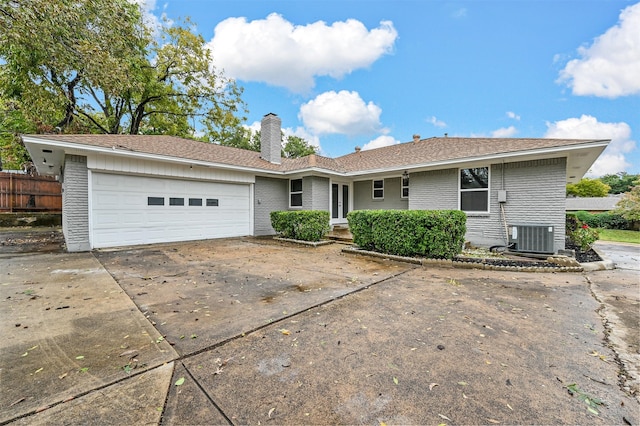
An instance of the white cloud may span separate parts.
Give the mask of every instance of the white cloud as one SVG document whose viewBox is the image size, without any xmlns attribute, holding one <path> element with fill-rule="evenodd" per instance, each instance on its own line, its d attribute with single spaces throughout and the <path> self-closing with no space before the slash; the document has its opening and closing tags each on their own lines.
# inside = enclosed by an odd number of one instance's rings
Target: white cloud
<svg viewBox="0 0 640 426">
<path fill-rule="evenodd" d="M 158 36 L 163 25 L 170 27 L 173 23 L 173 20 L 168 19 L 164 11 L 159 18 L 154 12 L 156 8 L 156 0 L 128 0 L 134 4 L 138 4 L 142 13 L 143 21 L 146 26 L 150 29 L 155 36 Z M 163 10 L 168 6 L 165 4 Z"/>
<path fill-rule="evenodd" d="M 283 128 L 282 130 L 285 136 L 285 138 L 289 136 L 296 136 L 301 138 L 307 141 L 311 145 L 321 150 L 320 141 L 318 136 L 310 133 L 303 127 L 296 127 L 295 129 L 291 128 Z"/>
<path fill-rule="evenodd" d="M 508 117 L 517 121 L 520 121 L 521 117 L 515 113 L 511 111 L 508 111 L 506 114 Z"/>
<path fill-rule="evenodd" d="M 390 136 L 386 135 L 382 135 L 374 139 L 369 142 L 362 147 L 362 150 L 368 150 L 398 144 L 401 142 Z"/>
<path fill-rule="evenodd" d="M 508 138 L 513 137 L 516 133 L 517 135 L 517 130 L 514 126 L 510 126 L 508 127 L 500 128 L 495 130 L 491 132 L 491 137 L 496 138 Z"/>
<path fill-rule="evenodd" d="M 439 120 L 434 116 L 432 116 L 426 120 L 429 123 L 436 127 L 441 127 L 439 128 L 445 127 L 448 125 L 443 121 Z"/>
<path fill-rule="evenodd" d="M 282 131 L 284 134 L 285 138 L 289 136 L 296 136 L 301 138 L 307 141 L 311 145 L 317 147 L 322 153 L 322 149 L 320 145 L 320 141 L 318 136 L 310 133 L 303 127 L 296 127 L 295 129 L 290 127 L 283 127 Z M 249 125 L 244 125 L 245 128 L 251 131 L 252 135 L 261 130 L 261 121 L 255 121 Z"/>
<path fill-rule="evenodd" d="M 383 131 L 379 118 L 382 110 L 372 102 L 366 103 L 357 92 L 342 91 L 338 92 L 330 91 L 321 94 L 301 106 L 299 116 L 307 129 L 314 134 L 318 135 L 325 134 L 334 134 L 357 135 L 370 134 Z"/>
<path fill-rule="evenodd" d="M 391 52 L 398 34 L 391 21 L 381 21 L 379 27 L 369 30 L 359 20 L 349 19 L 328 25 L 322 21 L 304 25 L 295 25 L 285 19 L 281 15 L 273 13 L 265 19 L 249 21 L 242 17 L 225 19 L 216 26 L 214 37 L 208 44 L 212 51 L 216 67 L 224 69 L 225 75 L 238 80 L 265 82 L 272 85 L 285 87 L 295 92 L 304 92 L 310 90 L 315 84 L 315 76 L 329 76 L 333 78 L 340 78 L 359 68 L 367 68 L 383 55 Z"/>
<path fill-rule="evenodd" d="M 640 93 L 640 38 L 640 2 L 624 9 L 620 15 L 618 24 L 610 28 L 603 34 L 596 38 L 591 46 L 578 48 L 578 52 L 581 58 L 569 61 L 560 74 L 559 82 L 564 83 L 571 87 L 573 95 L 594 95 L 600 97 L 612 98 Z"/>
<path fill-rule="evenodd" d="M 628 169 L 630 165 L 625 158 L 625 155 L 635 149 L 635 141 L 631 139 L 631 128 L 626 122 L 610 123 L 599 122 L 595 117 L 587 115 L 583 115 L 579 118 L 571 118 L 551 123 L 547 123 L 547 131 L 544 137 L 551 138 L 596 139 L 612 139 L 608 147 L 593 165 L 588 174 L 594 176 L 600 176 L 611 173 L 617 173 Z"/>
</svg>

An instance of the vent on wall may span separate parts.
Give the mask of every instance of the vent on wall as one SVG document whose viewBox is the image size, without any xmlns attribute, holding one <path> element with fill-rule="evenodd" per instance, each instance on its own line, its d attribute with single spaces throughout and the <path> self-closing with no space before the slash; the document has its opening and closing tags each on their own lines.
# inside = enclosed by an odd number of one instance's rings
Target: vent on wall
<svg viewBox="0 0 640 426">
<path fill-rule="evenodd" d="M 554 247 L 554 227 L 550 225 L 518 224 L 509 225 L 509 245 L 513 245 L 511 249 L 515 251 L 522 252 L 552 254 L 555 252 Z"/>
</svg>

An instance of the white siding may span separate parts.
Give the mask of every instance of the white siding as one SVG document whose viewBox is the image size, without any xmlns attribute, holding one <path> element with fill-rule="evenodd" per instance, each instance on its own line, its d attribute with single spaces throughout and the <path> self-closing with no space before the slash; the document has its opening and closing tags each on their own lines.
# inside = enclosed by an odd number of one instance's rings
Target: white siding
<svg viewBox="0 0 640 426">
<path fill-rule="evenodd" d="M 193 166 L 143 159 L 130 158 L 122 156 L 99 154 L 95 154 L 88 157 L 87 164 L 89 169 L 101 171 L 113 171 L 113 172 L 175 177 L 179 178 L 241 183 L 254 183 L 255 179 L 253 174 L 221 169 L 214 169 L 197 165 Z"/>
</svg>

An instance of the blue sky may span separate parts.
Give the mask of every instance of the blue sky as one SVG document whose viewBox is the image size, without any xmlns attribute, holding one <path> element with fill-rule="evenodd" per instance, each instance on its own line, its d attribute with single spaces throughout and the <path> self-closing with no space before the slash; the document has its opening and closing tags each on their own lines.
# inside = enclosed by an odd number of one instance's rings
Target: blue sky
<svg viewBox="0 0 640 426">
<path fill-rule="evenodd" d="M 150 20 L 164 16 L 171 22 L 189 16 L 214 53 L 214 64 L 244 87 L 243 98 L 249 107 L 248 125 L 255 128 L 264 114 L 272 112 L 280 116 L 286 133 L 295 134 L 319 146 L 323 155 L 333 157 L 352 152 L 356 146 L 368 148 L 410 141 L 415 133 L 424 138 L 433 136 L 526 137 L 593 138 L 613 139 L 611 144 L 591 170 L 591 176 L 620 172 L 640 173 L 640 23 L 640 3 L 629 1 L 496 1 L 356 0 L 325 1 L 305 0 L 267 1 L 263 0 L 147 0 L 144 4 Z"/>
</svg>

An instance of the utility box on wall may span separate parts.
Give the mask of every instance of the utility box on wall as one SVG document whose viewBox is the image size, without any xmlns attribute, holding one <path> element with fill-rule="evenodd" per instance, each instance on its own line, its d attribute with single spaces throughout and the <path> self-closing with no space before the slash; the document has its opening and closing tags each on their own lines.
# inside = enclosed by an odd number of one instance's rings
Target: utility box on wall
<svg viewBox="0 0 640 426">
<path fill-rule="evenodd" d="M 513 224 L 508 226 L 509 232 L 509 244 L 514 246 L 510 250 L 521 252 L 525 252 L 547 254 L 552 254 L 555 252 L 554 247 L 554 227 L 551 225 L 535 224 Z"/>
<path fill-rule="evenodd" d="M 497 193 L 497 199 L 499 203 L 506 203 L 507 201 L 507 191 L 505 190 L 498 190 Z"/>
</svg>

